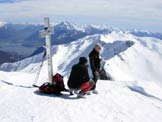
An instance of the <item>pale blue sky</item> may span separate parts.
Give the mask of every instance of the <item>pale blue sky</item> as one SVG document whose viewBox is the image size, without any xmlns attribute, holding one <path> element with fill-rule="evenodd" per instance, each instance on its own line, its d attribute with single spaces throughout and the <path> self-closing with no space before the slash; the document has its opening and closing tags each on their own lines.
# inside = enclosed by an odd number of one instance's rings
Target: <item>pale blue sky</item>
<svg viewBox="0 0 162 122">
<path fill-rule="evenodd" d="M 0 0 L 0 21 L 3 21 L 15 23 L 39 23 L 41 22 L 43 17 L 45 16 L 49 16 L 52 20 L 53 22 L 68 21 L 75 23 L 88 24 L 105 24 L 109 26 L 116 27 L 121 27 L 131 29 L 135 28 L 145 30 L 153 31 L 162 32 L 162 0 Z"/>
</svg>

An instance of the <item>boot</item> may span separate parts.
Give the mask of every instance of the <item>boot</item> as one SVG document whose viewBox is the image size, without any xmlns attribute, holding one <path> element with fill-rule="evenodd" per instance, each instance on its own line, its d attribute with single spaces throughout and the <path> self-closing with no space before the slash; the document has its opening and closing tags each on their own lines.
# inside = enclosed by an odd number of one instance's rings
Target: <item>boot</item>
<svg viewBox="0 0 162 122">
<path fill-rule="evenodd" d="M 99 94 L 97 90 L 93 89 L 95 90 L 92 90 L 92 93 L 95 94 Z"/>
<path fill-rule="evenodd" d="M 84 98 L 85 93 L 82 91 L 80 91 L 77 96 L 79 98 Z"/>
</svg>

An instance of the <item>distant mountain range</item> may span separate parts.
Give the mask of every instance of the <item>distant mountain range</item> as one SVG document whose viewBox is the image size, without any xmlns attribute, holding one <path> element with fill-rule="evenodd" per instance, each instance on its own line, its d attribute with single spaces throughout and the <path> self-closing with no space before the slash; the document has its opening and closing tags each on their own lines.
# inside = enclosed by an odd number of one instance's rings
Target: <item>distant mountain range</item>
<svg viewBox="0 0 162 122">
<path fill-rule="evenodd" d="M 11 62 L 15 61 L 36 55 L 40 53 L 44 50 L 43 47 L 45 43 L 44 39 L 40 37 L 39 31 L 43 29 L 43 25 L 23 24 L 5 24 L 2 26 L 1 24 L 0 29 L 0 49 L 1 53 L 0 64 L 4 62 Z M 78 25 L 70 23 L 65 21 L 57 24 L 54 27 L 52 38 L 52 45 L 65 44 L 69 43 L 70 42 L 75 41 L 79 39 L 89 35 L 100 34 L 109 33 L 113 31 L 115 29 L 108 29 L 110 28 L 104 26 L 90 25 Z M 162 39 L 162 34 L 158 33 L 154 33 L 139 31 L 129 31 L 131 34 L 142 37 L 153 37 L 157 38 Z M 12 59 L 8 58 L 7 60 L 5 57 L 7 52 L 8 55 L 12 55 Z M 11 56 L 6 56 L 9 57 Z"/>
</svg>

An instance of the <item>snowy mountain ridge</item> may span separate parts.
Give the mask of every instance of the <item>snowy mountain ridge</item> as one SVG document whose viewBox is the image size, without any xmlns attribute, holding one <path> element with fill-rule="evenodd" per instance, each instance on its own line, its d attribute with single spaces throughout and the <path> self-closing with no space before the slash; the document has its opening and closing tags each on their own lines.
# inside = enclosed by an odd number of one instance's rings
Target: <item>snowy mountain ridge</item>
<svg viewBox="0 0 162 122">
<path fill-rule="evenodd" d="M 120 31 L 120 32 L 113 31 L 113 32 L 106 34 L 98 34 L 90 36 L 87 36 L 71 43 L 53 46 L 52 50 L 53 54 L 53 61 L 54 65 L 53 69 L 57 72 L 58 71 L 64 74 L 68 74 L 70 69 L 73 64 L 77 63 L 79 57 L 84 56 L 88 57 L 88 54 L 92 49 L 95 43 L 99 43 L 104 46 L 101 55 L 106 60 L 106 64 L 105 68 L 109 74 L 111 74 L 114 80 L 140 80 L 155 81 L 161 84 L 161 78 L 162 69 L 160 68 L 162 65 L 162 40 L 150 37 L 141 37 L 135 36 L 131 34 Z M 0 69 L 6 71 L 12 71 L 31 72 L 35 72 L 39 66 L 39 64 L 42 59 L 42 54 L 37 55 L 18 62 L 12 63 L 6 63 L 0 66 Z M 44 65 L 43 70 L 45 70 L 47 65 Z M 143 74 L 144 71 L 147 75 Z M 124 68 L 124 73 L 123 71 Z M 46 64 L 46 60 L 45 63 Z"/>
<path fill-rule="evenodd" d="M 89 35 L 74 41 L 66 44 L 56 45 L 52 46 L 53 60 L 53 65 L 54 73 L 58 72 L 64 75 L 65 84 L 66 84 L 72 65 L 78 62 L 79 56 L 84 56 L 88 57 L 88 54 L 93 48 L 96 43 L 100 43 L 103 47 L 101 54 L 106 62 L 104 67 L 108 74 L 110 74 L 114 81 L 107 81 L 99 80 L 97 85 L 98 95 L 92 94 L 84 99 L 77 99 L 75 95 L 71 96 L 67 93 L 62 93 L 65 94 L 61 96 L 38 94 L 37 88 L 33 88 L 32 86 L 39 68 L 43 53 L 28 58 L 14 63 L 6 63 L 0 66 L 0 96 L 4 99 L 0 99 L 0 111 L 0 118 L 1 122 L 46 122 L 91 122 L 89 121 L 98 122 L 144 122 L 142 121 L 151 122 L 155 121 L 157 122 L 161 122 L 162 118 L 162 85 L 161 80 L 162 68 L 161 70 L 162 62 L 162 40 L 152 37 L 146 37 L 136 36 L 130 33 L 122 31 L 113 31 L 109 33 Z M 37 82 L 37 86 L 47 81 L 47 63 L 45 59 L 44 62 L 43 67 L 40 73 L 40 76 Z"/>
<path fill-rule="evenodd" d="M 14 60 L 17 61 L 18 61 L 17 57 L 21 57 L 19 58 L 22 59 L 36 55 L 41 53 L 43 50 L 42 46 L 44 45 L 44 41 L 41 37 L 40 39 L 40 35 L 39 31 L 43 29 L 43 25 L 39 24 L 11 24 L 7 23 L 0 27 L 0 51 L 6 52 L 7 53 L 11 55 L 13 55 Z M 107 28 L 104 28 L 100 26 L 84 25 L 73 24 L 65 21 L 54 25 L 54 28 L 52 38 L 52 45 L 65 44 L 66 44 L 84 37 L 89 35 L 105 33 L 109 32 L 111 31 Z M 12 60 L 3 60 L 2 62 L 0 58 L 0 64 L 7 62 L 12 62 Z"/>
<path fill-rule="evenodd" d="M 40 38 L 40 34 L 39 33 L 43 28 L 44 27 L 40 24 L 17 24 L 3 23 L 5 24 L 1 27 L 0 28 L 0 51 L 2 51 L 14 56 L 12 57 L 15 58 L 15 61 L 18 61 L 17 57 L 22 57 L 19 59 L 22 59 L 39 54 L 43 51 L 42 47 L 44 43 L 43 39 Z M 127 31 L 129 30 L 111 28 L 107 26 L 103 25 L 96 25 L 92 24 L 88 25 L 83 25 L 75 24 L 65 21 L 60 23 L 54 24 L 54 32 L 52 36 L 52 40 L 53 40 L 52 44 L 55 45 L 62 44 L 66 44 L 77 40 L 86 36 L 90 36 L 94 34 L 103 34 L 110 33 L 113 31 L 130 33 L 136 36 L 145 37 L 152 37 L 160 39 L 162 39 L 162 34 L 160 33 L 156 33 L 141 31 L 134 30 L 132 31 Z M 10 62 L 13 60 L 5 60 Z M 0 61 L 0 62 L 4 63 L 5 61 Z"/>
</svg>

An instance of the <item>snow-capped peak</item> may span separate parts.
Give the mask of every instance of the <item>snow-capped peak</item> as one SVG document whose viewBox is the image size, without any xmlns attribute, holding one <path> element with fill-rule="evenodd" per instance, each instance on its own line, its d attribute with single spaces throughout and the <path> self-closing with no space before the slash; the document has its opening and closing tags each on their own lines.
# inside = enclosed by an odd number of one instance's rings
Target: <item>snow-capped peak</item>
<svg viewBox="0 0 162 122">
<path fill-rule="evenodd" d="M 65 28 L 69 29 L 73 29 L 74 27 L 72 26 L 74 25 L 66 21 L 64 21 L 59 24 L 58 25 Z"/>
<path fill-rule="evenodd" d="M 74 30 L 81 31 L 85 31 L 85 28 L 82 26 L 77 24 L 73 24 L 67 21 L 64 21 L 60 23 L 56 25 L 55 24 L 55 28 L 58 28 L 64 30 Z"/>
<path fill-rule="evenodd" d="M 57 27 L 61 28 L 65 30 L 74 30 L 79 31 L 86 32 L 90 33 L 88 32 L 94 32 L 99 31 L 97 32 L 103 31 L 108 32 L 109 30 L 107 26 L 103 25 L 94 25 L 96 24 L 85 25 L 73 24 L 67 21 L 64 21 L 60 23 L 55 26 L 57 29 Z"/>
</svg>

